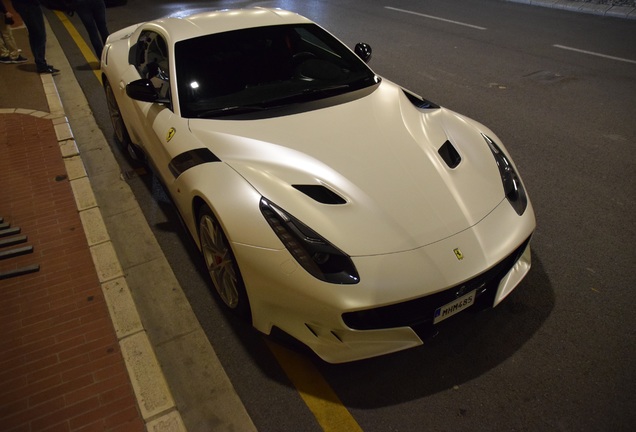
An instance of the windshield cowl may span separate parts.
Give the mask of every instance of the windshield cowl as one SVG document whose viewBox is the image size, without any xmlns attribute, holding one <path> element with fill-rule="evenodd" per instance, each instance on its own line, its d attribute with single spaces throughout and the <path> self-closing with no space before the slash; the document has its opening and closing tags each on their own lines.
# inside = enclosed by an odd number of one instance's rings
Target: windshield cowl
<svg viewBox="0 0 636 432">
<path fill-rule="evenodd" d="M 262 101 L 254 105 L 235 105 L 211 109 L 206 111 L 202 111 L 197 114 L 196 118 L 213 118 L 258 113 L 270 111 L 267 116 L 279 114 L 281 110 L 286 111 L 304 111 L 316 109 L 353 100 L 369 93 L 367 92 L 357 92 L 361 89 L 374 89 L 376 84 L 380 82 L 380 78 L 377 76 L 373 83 L 374 87 L 369 87 L 366 82 L 362 83 L 358 83 L 328 86 L 321 88 L 306 88 L 297 92 Z M 326 103 L 311 104 L 318 101 L 328 102 Z M 298 104 L 306 105 L 310 105 L 302 107 Z M 324 101 L 324 99 L 330 99 L 330 101 Z"/>
<path fill-rule="evenodd" d="M 227 107 L 201 113 L 195 118 L 208 119 L 254 120 L 292 115 L 331 107 L 351 102 L 367 96 L 374 92 L 378 88 L 380 80 L 377 84 L 357 90 L 347 91 L 333 95 L 327 93 L 323 93 L 306 95 L 299 95 L 285 99 L 276 104 L 271 103 L 265 106 L 252 105 Z"/>
</svg>

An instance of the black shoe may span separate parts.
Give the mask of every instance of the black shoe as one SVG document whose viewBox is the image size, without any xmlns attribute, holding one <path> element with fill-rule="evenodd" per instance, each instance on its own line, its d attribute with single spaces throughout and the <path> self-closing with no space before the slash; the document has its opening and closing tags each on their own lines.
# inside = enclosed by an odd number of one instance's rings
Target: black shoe
<svg viewBox="0 0 636 432">
<path fill-rule="evenodd" d="M 43 69 L 40 69 L 39 68 L 38 73 L 43 74 L 56 74 L 60 72 L 61 71 L 57 69 L 50 65 L 47 65 L 47 67 Z"/>
</svg>

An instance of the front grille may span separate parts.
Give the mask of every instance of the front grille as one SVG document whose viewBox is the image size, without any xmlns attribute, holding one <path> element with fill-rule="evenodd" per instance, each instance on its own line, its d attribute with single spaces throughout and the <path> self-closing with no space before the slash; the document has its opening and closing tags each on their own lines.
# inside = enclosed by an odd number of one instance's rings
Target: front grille
<svg viewBox="0 0 636 432">
<path fill-rule="evenodd" d="M 391 305 L 370 309 L 344 313 L 342 317 L 346 325 L 352 329 L 361 330 L 383 329 L 408 326 L 413 327 L 432 325 L 435 309 L 455 300 L 459 291 L 465 294 L 477 288 L 475 303 L 476 308 L 484 308 L 492 306 L 498 285 L 501 280 L 510 270 L 522 255 L 530 241 L 530 237 L 514 251 L 514 252 L 487 271 L 464 283 L 431 295 Z"/>
</svg>

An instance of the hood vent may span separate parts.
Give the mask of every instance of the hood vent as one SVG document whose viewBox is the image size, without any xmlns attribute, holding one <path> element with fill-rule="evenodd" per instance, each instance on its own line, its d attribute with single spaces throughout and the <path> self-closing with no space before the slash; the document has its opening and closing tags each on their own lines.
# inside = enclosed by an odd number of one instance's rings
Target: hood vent
<svg viewBox="0 0 636 432">
<path fill-rule="evenodd" d="M 322 185 L 293 185 L 293 187 L 316 201 L 323 204 L 336 205 L 341 205 L 347 203 L 344 199 L 333 191 Z"/>
<path fill-rule="evenodd" d="M 423 109 L 436 109 L 441 108 L 432 102 L 422 98 L 404 89 L 402 90 L 406 96 L 410 101 L 410 102 L 418 108 Z"/>
<path fill-rule="evenodd" d="M 461 157 L 453 145 L 448 140 L 439 148 L 438 153 L 450 168 L 453 169 L 457 167 L 461 161 Z"/>
</svg>

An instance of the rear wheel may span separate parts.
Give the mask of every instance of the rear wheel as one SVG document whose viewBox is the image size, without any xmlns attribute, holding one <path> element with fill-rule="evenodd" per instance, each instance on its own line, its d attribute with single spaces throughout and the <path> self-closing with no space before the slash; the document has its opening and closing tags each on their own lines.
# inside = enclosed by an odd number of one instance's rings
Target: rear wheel
<svg viewBox="0 0 636 432">
<path fill-rule="evenodd" d="M 247 320 L 251 322 L 251 315 L 249 302 L 242 277 L 229 243 L 219 223 L 207 206 L 203 206 L 199 213 L 199 237 L 202 253 L 206 267 L 219 298 L 229 310 Z"/>
<path fill-rule="evenodd" d="M 131 158 L 137 161 L 141 161 L 144 159 L 143 155 L 132 142 L 128 133 L 111 85 L 106 78 L 104 81 L 104 88 L 106 96 L 108 109 L 116 140 L 121 146 L 121 147 L 127 151 Z"/>
</svg>

